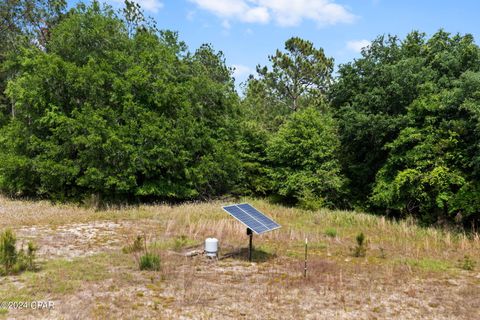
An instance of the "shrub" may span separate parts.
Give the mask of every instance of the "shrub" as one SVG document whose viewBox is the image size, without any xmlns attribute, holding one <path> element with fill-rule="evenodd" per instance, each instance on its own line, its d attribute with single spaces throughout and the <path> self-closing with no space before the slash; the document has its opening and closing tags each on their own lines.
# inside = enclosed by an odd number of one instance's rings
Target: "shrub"
<svg viewBox="0 0 480 320">
<path fill-rule="evenodd" d="M 174 239 L 173 248 L 175 251 L 179 251 L 190 244 L 192 241 L 188 239 L 188 237 L 184 235 L 180 235 Z"/>
<path fill-rule="evenodd" d="M 298 206 L 304 210 L 315 211 L 325 206 L 325 202 L 323 198 L 319 196 L 314 195 L 312 191 L 308 190 L 305 190 L 299 195 L 298 200 Z"/>
<path fill-rule="evenodd" d="M 144 243 L 145 237 L 141 236 L 142 235 L 137 235 L 137 236 L 132 243 L 122 248 L 122 252 L 127 254 L 128 253 L 132 253 L 142 251 L 140 250 L 144 249 Z"/>
<path fill-rule="evenodd" d="M 366 255 L 366 242 L 365 237 L 363 233 L 361 233 L 357 235 L 356 240 L 357 244 L 355 248 L 353 250 L 353 256 L 358 257 L 365 257 Z"/>
<path fill-rule="evenodd" d="M 470 271 L 474 270 L 476 264 L 475 262 L 470 256 L 466 255 L 465 255 L 463 259 L 460 262 L 460 268 L 464 270 Z"/>
<path fill-rule="evenodd" d="M 16 237 L 9 228 L 0 234 L 0 262 L 4 269 L 4 274 L 9 274 L 12 270 L 17 261 L 16 242 Z"/>
<path fill-rule="evenodd" d="M 0 274 L 7 275 L 13 273 L 18 273 L 26 270 L 33 271 L 37 270 L 35 262 L 37 247 L 32 241 L 28 241 L 26 252 L 22 245 L 21 249 L 17 252 L 16 245 L 16 238 L 13 232 L 9 229 L 0 234 L 0 263 L 2 267 L 0 270 Z"/>
<path fill-rule="evenodd" d="M 36 259 L 36 252 L 38 249 L 38 247 L 31 241 L 29 241 L 27 245 L 26 265 L 27 269 L 27 270 L 31 271 L 36 270 L 35 257 Z"/>
<path fill-rule="evenodd" d="M 325 235 L 329 237 L 334 238 L 337 236 L 337 230 L 333 228 L 329 228 L 325 230 Z"/>
<path fill-rule="evenodd" d="M 140 270 L 147 270 L 156 271 L 160 270 L 160 257 L 158 254 L 145 252 L 145 254 L 140 257 L 140 261 L 139 264 Z"/>
</svg>

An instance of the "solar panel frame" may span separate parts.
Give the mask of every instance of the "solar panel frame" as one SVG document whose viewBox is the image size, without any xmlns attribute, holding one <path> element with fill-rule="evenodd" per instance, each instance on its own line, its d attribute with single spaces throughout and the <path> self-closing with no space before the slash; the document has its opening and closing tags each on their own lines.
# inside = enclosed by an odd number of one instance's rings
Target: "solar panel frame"
<svg viewBox="0 0 480 320">
<path fill-rule="evenodd" d="M 277 229 L 281 227 L 280 225 L 246 202 L 242 204 L 236 204 L 227 206 L 223 206 L 222 209 L 228 213 L 237 220 L 243 224 L 257 234 L 260 234 Z"/>
</svg>

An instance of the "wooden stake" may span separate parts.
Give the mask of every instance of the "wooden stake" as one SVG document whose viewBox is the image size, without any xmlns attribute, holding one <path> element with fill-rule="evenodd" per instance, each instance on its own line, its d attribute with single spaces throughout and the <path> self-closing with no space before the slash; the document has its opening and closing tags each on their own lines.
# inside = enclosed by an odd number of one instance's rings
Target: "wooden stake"
<svg viewBox="0 0 480 320">
<path fill-rule="evenodd" d="M 307 273 L 307 254 L 308 240 L 309 239 L 305 238 L 305 253 L 304 270 L 304 276 L 306 279 Z"/>
</svg>

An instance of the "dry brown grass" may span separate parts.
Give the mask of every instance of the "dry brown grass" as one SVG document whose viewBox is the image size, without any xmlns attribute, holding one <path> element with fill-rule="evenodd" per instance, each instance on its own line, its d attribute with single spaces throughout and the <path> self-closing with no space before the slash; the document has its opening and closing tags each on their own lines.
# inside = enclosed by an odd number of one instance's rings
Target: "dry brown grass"
<svg viewBox="0 0 480 320">
<path fill-rule="evenodd" d="M 10 310 L 5 316 L 20 318 L 152 318 L 237 319 L 243 317 L 269 319 L 391 318 L 402 319 L 475 319 L 480 317 L 476 307 L 480 304 L 480 279 L 478 255 L 480 240 L 478 234 L 469 235 L 440 229 L 418 227 L 412 219 L 397 222 L 362 213 L 322 210 L 313 213 L 270 204 L 262 200 L 244 199 L 280 222 L 282 229 L 254 238 L 257 262 L 249 263 L 241 254 L 225 260 L 210 261 L 201 256 L 186 258 L 178 253 L 182 247 L 201 244 L 207 236 L 219 238 L 222 253 L 247 246 L 245 228 L 221 210 L 222 201 L 177 205 L 144 205 L 98 211 L 67 205 L 52 205 L 47 202 L 16 201 L 0 197 L 0 229 L 12 226 L 20 237 L 34 239 L 41 247 L 42 271 L 6 278 L 0 284 L 0 300 L 54 300 L 57 308 L 49 311 L 27 310 Z M 139 234 L 147 236 L 150 249 L 160 254 L 163 268 L 158 272 L 139 271 L 132 254 L 121 254 L 121 249 Z M 353 258 L 350 253 L 359 232 L 366 234 L 368 245 L 366 258 Z M 308 278 L 303 278 L 303 249 L 306 236 L 309 240 Z M 459 262 L 467 254 L 478 266 L 472 271 L 461 270 Z"/>
</svg>

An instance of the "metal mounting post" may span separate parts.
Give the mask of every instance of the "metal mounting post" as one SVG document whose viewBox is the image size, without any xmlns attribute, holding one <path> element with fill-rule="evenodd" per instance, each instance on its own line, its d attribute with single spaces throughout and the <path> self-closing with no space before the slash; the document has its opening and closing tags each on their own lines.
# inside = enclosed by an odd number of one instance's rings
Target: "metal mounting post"
<svg viewBox="0 0 480 320">
<path fill-rule="evenodd" d="M 247 228 L 247 234 L 249 237 L 249 260 L 251 263 L 252 259 L 252 251 L 253 251 L 252 247 L 253 237 L 253 233 L 251 229 L 249 228 Z"/>
</svg>

